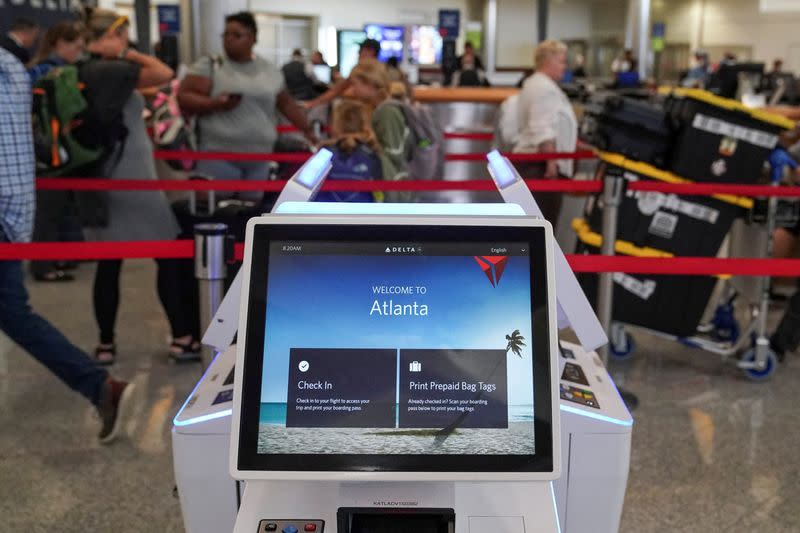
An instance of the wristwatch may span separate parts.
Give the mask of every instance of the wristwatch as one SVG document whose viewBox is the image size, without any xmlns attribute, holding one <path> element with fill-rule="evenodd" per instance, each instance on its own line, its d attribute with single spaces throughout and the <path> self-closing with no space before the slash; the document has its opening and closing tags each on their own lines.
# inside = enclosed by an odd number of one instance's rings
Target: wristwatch
<svg viewBox="0 0 800 533">
<path fill-rule="evenodd" d="M 127 54 L 130 49 L 131 48 L 126 47 L 119 53 L 118 58 L 119 59 L 125 59 Z"/>
</svg>

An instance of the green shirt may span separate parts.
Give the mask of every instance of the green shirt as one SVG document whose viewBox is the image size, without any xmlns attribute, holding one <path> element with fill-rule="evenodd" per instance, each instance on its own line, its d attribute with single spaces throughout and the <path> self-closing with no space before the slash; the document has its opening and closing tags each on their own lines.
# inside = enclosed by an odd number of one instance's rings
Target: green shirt
<svg viewBox="0 0 800 533">
<path fill-rule="evenodd" d="M 408 162 L 411 158 L 413 147 L 413 141 L 411 131 L 399 106 L 394 104 L 390 101 L 386 101 L 378 106 L 373 112 L 372 121 L 372 127 L 383 150 L 380 156 L 384 179 L 391 180 L 400 180 L 408 177 Z"/>
</svg>

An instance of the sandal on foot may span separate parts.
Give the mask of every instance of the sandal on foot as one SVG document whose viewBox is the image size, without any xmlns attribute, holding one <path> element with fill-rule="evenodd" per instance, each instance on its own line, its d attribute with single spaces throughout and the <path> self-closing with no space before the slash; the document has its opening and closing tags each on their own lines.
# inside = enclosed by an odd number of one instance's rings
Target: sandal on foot
<svg viewBox="0 0 800 533">
<path fill-rule="evenodd" d="M 116 347 L 113 343 L 109 345 L 100 345 L 95 348 L 94 355 L 96 363 L 103 366 L 108 366 L 114 364 L 116 356 Z"/>
<path fill-rule="evenodd" d="M 200 342 L 196 340 L 192 340 L 187 343 L 181 343 L 174 341 L 171 343 L 169 351 L 169 356 L 176 361 L 196 361 L 201 359 L 201 353 L 202 346 Z"/>
</svg>

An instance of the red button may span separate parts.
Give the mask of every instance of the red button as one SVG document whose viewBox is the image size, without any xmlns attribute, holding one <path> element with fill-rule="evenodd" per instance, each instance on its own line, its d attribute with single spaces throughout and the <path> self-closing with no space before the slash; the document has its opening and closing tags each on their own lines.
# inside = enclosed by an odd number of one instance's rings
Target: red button
<svg viewBox="0 0 800 533">
<path fill-rule="evenodd" d="M 316 524 L 310 523 L 304 525 L 304 531 L 308 532 L 312 532 L 316 531 L 317 528 Z"/>
</svg>

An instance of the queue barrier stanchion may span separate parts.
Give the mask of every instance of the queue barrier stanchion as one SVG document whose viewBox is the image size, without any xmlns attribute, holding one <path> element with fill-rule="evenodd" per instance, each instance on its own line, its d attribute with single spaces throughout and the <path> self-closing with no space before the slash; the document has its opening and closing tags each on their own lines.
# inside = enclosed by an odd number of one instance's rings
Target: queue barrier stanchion
<svg viewBox="0 0 800 533">
<path fill-rule="evenodd" d="M 200 324 L 208 324 L 212 320 L 224 296 L 224 286 L 227 275 L 227 263 L 232 255 L 232 241 L 228 239 L 228 225 L 220 223 L 203 223 L 194 225 L 195 269 L 195 276 L 198 281 L 199 289 Z M 206 369 L 216 355 L 211 347 L 203 346 L 201 354 L 202 369 Z"/>
<path fill-rule="evenodd" d="M 615 255 L 619 206 L 621 205 L 625 182 L 623 178 L 615 176 L 605 176 L 603 183 L 603 195 L 602 236 L 601 255 L 610 256 Z M 597 304 L 598 310 L 598 318 L 609 339 L 613 342 L 612 322 L 613 304 L 613 273 L 607 272 L 601 274 L 599 279 Z M 604 364 L 608 366 L 608 345 L 600 348 L 600 354 Z"/>
</svg>

